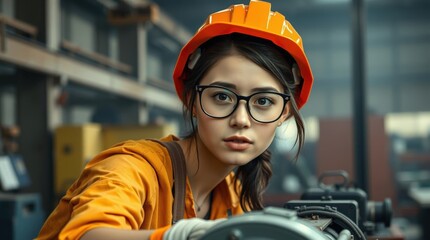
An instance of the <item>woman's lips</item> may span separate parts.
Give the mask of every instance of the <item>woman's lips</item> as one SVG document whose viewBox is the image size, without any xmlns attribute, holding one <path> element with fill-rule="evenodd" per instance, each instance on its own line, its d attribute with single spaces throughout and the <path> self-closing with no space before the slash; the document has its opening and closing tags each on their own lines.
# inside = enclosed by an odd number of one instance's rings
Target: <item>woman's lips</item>
<svg viewBox="0 0 430 240">
<path fill-rule="evenodd" d="M 243 151 L 250 147 L 252 145 L 252 141 L 245 137 L 237 136 L 232 136 L 234 137 L 229 137 L 224 139 L 226 146 L 232 150 L 237 151 Z"/>
</svg>

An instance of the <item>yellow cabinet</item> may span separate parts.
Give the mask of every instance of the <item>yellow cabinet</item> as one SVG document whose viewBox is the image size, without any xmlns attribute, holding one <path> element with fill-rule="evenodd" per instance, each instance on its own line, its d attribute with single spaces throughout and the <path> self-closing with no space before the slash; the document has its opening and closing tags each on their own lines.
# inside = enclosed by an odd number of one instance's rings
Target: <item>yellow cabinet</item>
<svg viewBox="0 0 430 240">
<path fill-rule="evenodd" d="M 57 195 L 62 195 L 80 174 L 86 163 L 102 150 L 102 126 L 98 124 L 86 124 L 82 125 L 66 125 L 58 127 L 55 131 L 54 141 L 55 149 L 55 162 L 54 167 L 55 191 Z"/>
</svg>

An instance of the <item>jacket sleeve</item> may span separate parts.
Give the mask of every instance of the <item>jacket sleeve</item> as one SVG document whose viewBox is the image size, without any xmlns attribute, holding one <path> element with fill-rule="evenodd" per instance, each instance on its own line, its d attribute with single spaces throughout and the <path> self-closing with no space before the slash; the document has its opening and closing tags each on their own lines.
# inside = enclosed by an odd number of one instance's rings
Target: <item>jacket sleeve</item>
<svg viewBox="0 0 430 240">
<path fill-rule="evenodd" d="M 70 219 L 60 233 L 59 239 L 78 239 L 88 230 L 99 227 L 109 227 L 125 229 L 139 229 L 145 217 L 143 207 L 153 189 L 156 184 L 152 184 L 156 181 L 156 175 L 151 166 L 144 161 L 136 161 L 131 155 L 113 155 L 84 170 L 80 178 L 76 183 L 76 187 L 71 189 L 73 192 L 69 207 L 72 208 Z"/>
</svg>

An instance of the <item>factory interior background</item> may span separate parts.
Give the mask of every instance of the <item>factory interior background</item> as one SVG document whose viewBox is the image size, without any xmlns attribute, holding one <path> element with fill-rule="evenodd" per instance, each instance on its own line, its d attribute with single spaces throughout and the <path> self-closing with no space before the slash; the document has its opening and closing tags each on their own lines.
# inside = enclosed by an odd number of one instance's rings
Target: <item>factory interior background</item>
<svg viewBox="0 0 430 240">
<path fill-rule="evenodd" d="M 61 196 L 79 174 L 84 164 L 101 150 L 126 139 L 157 138 L 172 133 L 180 136 L 185 131 L 181 108 L 172 83 L 172 73 L 179 50 L 203 22 L 208 14 L 237 3 L 249 3 L 227 0 L 185 0 L 181 1 L 161 0 L 0 0 L 0 115 L 1 137 L 0 174 L 0 236 L 14 236 L 10 239 L 27 239 L 19 236 L 34 236 Z M 350 181 L 365 190 L 369 200 L 382 204 L 389 199 L 392 205 L 392 221 L 388 231 L 402 239 L 429 239 L 430 193 L 430 0 L 272 0 L 272 9 L 282 12 L 300 34 L 315 77 L 311 98 L 302 112 L 306 125 L 306 141 L 304 149 L 297 162 L 293 162 L 295 130 L 292 122 L 277 131 L 276 139 L 272 146 L 274 175 L 264 198 L 266 206 L 281 206 L 290 199 L 298 199 L 305 190 L 319 185 L 319 176 L 327 171 L 342 170 L 348 173 Z M 354 15 L 358 12 L 353 2 L 362 2 L 361 25 L 354 22 Z M 17 221 L 30 227 L 18 231 Z"/>
</svg>

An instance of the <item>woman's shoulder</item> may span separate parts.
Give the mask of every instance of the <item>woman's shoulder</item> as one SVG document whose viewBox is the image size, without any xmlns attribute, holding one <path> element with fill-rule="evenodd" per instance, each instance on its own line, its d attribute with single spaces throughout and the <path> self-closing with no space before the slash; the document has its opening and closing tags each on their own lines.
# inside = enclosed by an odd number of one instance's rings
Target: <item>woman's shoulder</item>
<svg viewBox="0 0 430 240">
<path fill-rule="evenodd" d="M 131 189 L 142 194 L 144 191 L 157 192 L 155 189 L 161 185 L 170 187 L 172 181 L 171 166 L 169 157 L 167 150 L 157 142 L 149 139 L 144 139 L 140 140 L 130 140 L 119 143 L 103 151 L 91 159 L 86 165 L 79 177 L 70 188 L 70 193 L 75 192 L 81 192 L 92 186 L 92 189 L 105 189 L 113 186 Z M 160 140 L 167 141 L 173 137 L 168 136 Z"/>
</svg>

